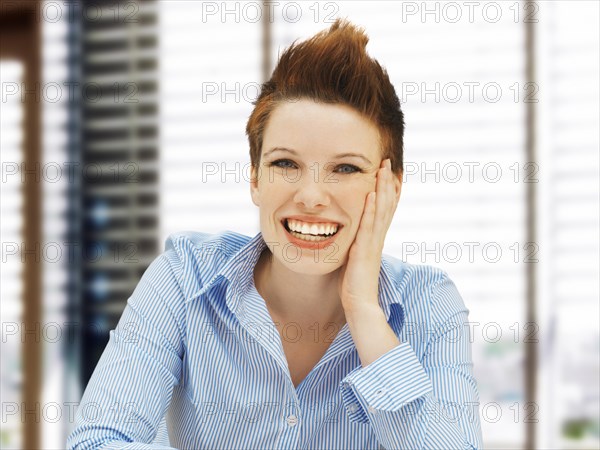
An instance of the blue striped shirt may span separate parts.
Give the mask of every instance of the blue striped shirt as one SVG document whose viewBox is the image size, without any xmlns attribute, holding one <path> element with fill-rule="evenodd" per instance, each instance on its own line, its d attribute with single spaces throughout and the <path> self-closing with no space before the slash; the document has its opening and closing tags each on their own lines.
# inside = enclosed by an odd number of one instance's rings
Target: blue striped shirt
<svg viewBox="0 0 600 450">
<path fill-rule="evenodd" d="M 473 375 L 467 307 L 446 272 L 430 266 L 410 264 L 383 254 L 379 279 L 379 301 L 388 322 L 402 343 L 363 368 L 347 324 L 337 332 L 323 357 L 297 387 L 293 385 L 279 333 L 254 283 L 253 269 L 266 244 L 260 232 L 253 238 L 229 231 L 216 234 L 185 232 L 169 235 L 164 252 L 151 263 L 133 292 L 86 389 L 77 410 L 75 427 L 66 444 L 73 449 L 218 449 L 443 449 L 482 448 L 477 385 Z"/>
</svg>

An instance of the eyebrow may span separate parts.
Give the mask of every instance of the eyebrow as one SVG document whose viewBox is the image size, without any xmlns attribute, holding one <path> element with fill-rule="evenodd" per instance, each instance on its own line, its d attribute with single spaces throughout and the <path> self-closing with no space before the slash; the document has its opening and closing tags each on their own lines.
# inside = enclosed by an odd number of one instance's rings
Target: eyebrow
<svg viewBox="0 0 600 450">
<path fill-rule="evenodd" d="M 372 165 L 372 162 L 363 155 L 357 153 L 348 152 L 335 155 L 333 159 L 340 159 L 346 157 L 357 157 L 362 159 L 368 164 Z M 274 152 L 279 151 L 287 152 L 295 155 L 299 157 L 299 153 L 295 150 L 283 147 L 275 147 L 264 153 L 265 157 Z"/>
</svg>

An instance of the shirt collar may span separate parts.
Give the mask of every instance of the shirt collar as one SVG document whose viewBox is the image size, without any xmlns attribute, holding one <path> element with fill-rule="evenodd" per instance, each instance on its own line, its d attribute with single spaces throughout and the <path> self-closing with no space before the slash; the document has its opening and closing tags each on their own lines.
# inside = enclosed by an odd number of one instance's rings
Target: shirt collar
<svg viewBox="0 0 600 450">
<path fill-rule="evenodd" d="M 217 283 L 223 279 L 229 282 L 225 296 L 227 305 L 235 315 L 243 314 L 244 306 L 242 301 L 243 295 L 253 281 L 254 268 L 261 254 L 267 245 L 263 238 L 262 233 L 259 232 L 229 258 L 221 268 L 190 300 L 197 298 L 209 290 Z M 403 301 L 399 284 L 399 274 L 395 273 L 385 255 L 382 258 L 379 279 L 379 304 L 385 314 L 386 320 L 390 321 L 391 305 L 397 304 L 403 310 Z"/>
</svg>

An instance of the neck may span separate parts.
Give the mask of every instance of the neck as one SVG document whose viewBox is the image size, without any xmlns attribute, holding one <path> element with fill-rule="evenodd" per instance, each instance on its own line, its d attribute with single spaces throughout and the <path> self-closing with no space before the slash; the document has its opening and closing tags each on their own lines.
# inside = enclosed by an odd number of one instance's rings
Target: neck
<svg viewBox="0 0 600 450">
<path fill-rule="evenodd" d="M 317 322 L 322 326 L 330 322 L 342 325 L 346 322 L 344 312 L 338 292 L 338 284 L 339 270 L 323 275 L 312 275 L 296 273 L 279 264 L 273 264 L 273 259 L 269 250 L 265 249 L 261 255 L 254 270 L 255 283 L 257 290 L 266 302 L 267 307 L 273 318 L 283 322 L 295 322 L 309 325 Z"/>
</svg>

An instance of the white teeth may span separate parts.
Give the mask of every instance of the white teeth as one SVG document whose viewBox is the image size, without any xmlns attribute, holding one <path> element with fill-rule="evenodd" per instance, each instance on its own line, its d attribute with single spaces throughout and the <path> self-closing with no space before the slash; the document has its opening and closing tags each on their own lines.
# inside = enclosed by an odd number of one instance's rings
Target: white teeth
<svg viewBox="0 0 600 450">
<path fill-rule="evenodd" d="M 286 219 L 287 223 L 289 229 L 298 233 L 301 233 L 305 235 L 331 235 L 336 233 L 338 229 L 338 225 L 334 224 L 327 224 L 323 223 L 317 224 L 312 223 L 312 224 L 295 220 L 290 219 Z"/>
</svg>

